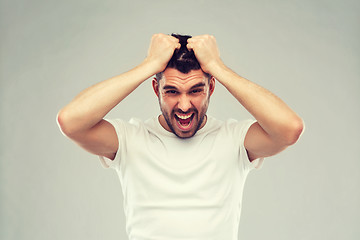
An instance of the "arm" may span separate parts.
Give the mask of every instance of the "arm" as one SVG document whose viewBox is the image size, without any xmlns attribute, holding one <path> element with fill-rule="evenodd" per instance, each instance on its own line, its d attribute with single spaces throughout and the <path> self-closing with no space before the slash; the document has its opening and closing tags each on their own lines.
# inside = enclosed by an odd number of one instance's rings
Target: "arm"
<svg viewBox="0 0 360 240">
<path fill-rule="evenodd" d="M 293 111 L 279 98 L 267 90 L 256 84 L 238 75 L 225 66 L 220 58 L 215 38 L 212 36 L 204 35 L 198 36 L 188 40 L 188 48 L 194 50 L 195 54 L 201 65 L 203 71 L 207 72 L 217 79 L 221 84 L 225 86 L 228 90 L 245 108 L 248 112 L 254 116 L 257 122 L 251 126 L 245 138 L 245 148 L 247 149 L 249 157 L 251 161 L 257 158 L 271 156 L 283 150 L 288 146 L 293 144 L 297 141 L 303 130 L 303 120 Z"/>
<path fill-rule="evenodd" d="M 82 147 L 93 154 L 100 155 L 113 159 L 118 149 L 118 140 L 114 129 L 111 124 L 104 120 L 103 117 L 148 78 L 165 68 L 175 49 L 180 47 L 178 39 L 164 34 L 155 34 L 152 38 L 146 59 L 139 65 L 132 70 L 99 83 L 86 89 L 73 99 L 70 103 L 60 110 L 57 116 L 57 120 L 60 128 L 63 133 Z"/>
</svg>

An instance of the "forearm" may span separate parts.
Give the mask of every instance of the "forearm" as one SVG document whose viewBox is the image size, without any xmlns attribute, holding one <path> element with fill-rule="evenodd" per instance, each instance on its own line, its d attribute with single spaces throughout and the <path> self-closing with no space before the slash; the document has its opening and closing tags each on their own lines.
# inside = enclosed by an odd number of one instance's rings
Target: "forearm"
<svg viewBox="0 0 360 240">
<path fill-rule="evenodd" d="M 58 122 L 63 132 L 68 135 L 86 130 L 91 128 L 101 121 L 106 114 L 118 104 L 144 81 L 155 74 L 154 69 L 154 63 L 146 60 L 143 63 L 131 70 L 127 72 L 96 84 L 84 90 L 58 113 Z"/>
<path fill-rule="evenodd" d="M 283 142 L 286 144 L 292 144 L 297 140 L 302 130 L 302 119 L 279 98 L 269 91 L 258 85 L 238 75 L 225 66 L 223 63 L 213 65 L 211 73 L 221 84 L 225 86 L 228 90 L 245 108 L 249 113 L 253 115 L 265 132 L 274 140 Z"/>
</svg>

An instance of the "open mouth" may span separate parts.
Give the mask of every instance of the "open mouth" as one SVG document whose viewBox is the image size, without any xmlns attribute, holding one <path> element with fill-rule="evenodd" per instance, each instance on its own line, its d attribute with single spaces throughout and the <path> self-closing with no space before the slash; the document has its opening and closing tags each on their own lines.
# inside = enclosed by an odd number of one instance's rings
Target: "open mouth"
<svg viewBox="0 0 360 240">
<path fill-rule="evenodd" d="M 175 113 L 175 117 L 178 127 L 183 130 L 189 130 L 192 126 L 193 121 L 192 121 L 194 117 L 194 113 L 185 114 Z"/>
</svg>

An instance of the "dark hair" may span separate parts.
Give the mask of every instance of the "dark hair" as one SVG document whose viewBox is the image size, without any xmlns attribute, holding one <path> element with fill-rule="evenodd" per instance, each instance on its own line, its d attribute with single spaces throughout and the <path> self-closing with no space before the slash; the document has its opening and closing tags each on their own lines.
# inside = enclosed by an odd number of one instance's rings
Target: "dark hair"
<svg viewBox="0 0 360 240">
<path fill-rule="evenodd" d="M 187 35 L 171 34 L 171 36 L 172 36 L 179 39 L 179 43 L 182 44 L 180 48 L 175 50 L 173 55 L 171 59 L 169 61 L 166 68 L 173 68 L 181 72 L 186 74 L 192 70 L 196 70 L 201 69 L 200 64 L 196 58 L 193 50 L 188 50 L 187 46 L 187 40 L 193 36 Z M 163 72 L 161 72 L 156 74 L 156 77 L 159 81 L 162 77 Z M 211 78 L 209 74 L 205 73 L 205 75 L 209 78 Z"/>
</svg>

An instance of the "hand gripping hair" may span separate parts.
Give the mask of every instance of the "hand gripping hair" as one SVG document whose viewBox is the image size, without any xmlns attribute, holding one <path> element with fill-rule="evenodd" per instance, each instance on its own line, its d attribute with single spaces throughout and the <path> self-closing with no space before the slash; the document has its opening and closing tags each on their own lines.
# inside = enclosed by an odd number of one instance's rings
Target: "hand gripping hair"
<svg viewBox="0 0 360 240">
<path fill-rule="evenodd" d="M 192 70 L 197 70 L 201 68 L 200 64 L 196 58 L 193 50 L 189 50 L 186 45 L 187 45 L 187 39 L 191 38 L 193 36 L 187 35 L 171 34 L 171 36 L 172 36 L 179 39 L 179 42 L 181 46 L 180 48 L 175 50 L 173 55 L 172 57 L 168 63 L 166 68 L 173 68 L 185 74 L 191 71 Z M 163 72 L 161 72 L 156 74 L 156 79 L 160 80 L 162 77 Z M 210 78 L 210 75 L 206 74 L 206 76 Z"/>
</svg>

